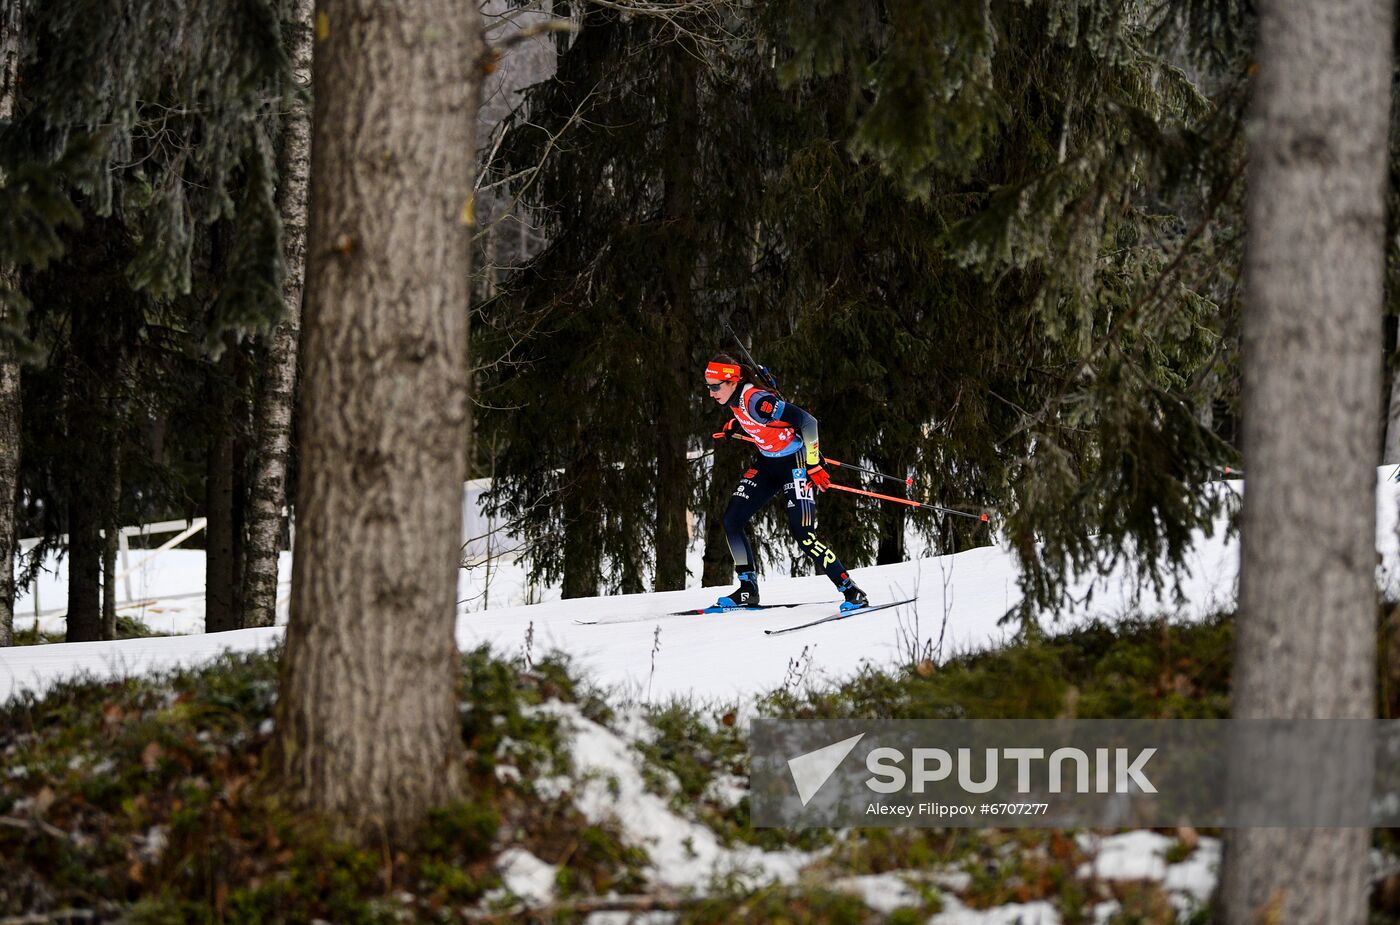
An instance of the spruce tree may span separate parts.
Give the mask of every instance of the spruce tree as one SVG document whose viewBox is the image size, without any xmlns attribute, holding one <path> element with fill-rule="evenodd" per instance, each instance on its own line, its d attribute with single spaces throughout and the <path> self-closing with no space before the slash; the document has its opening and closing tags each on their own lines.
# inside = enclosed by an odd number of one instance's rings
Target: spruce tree
<svg viewBox="0 0 1400 925">
<path fill-rule="evenodd" d="M 530 89 L 523 114 L 506 122 L 497 158 L 489 165 L 542 220 L 548 246 L 502 286 L 505 292 L 482 310 L 478 338 L 481 355 L 503 357 L 484 379 L 480 428 L 500 445 L 492 503 L 519 526 L 536 580 L 562 580 L 567 596 L 619 591 L 681 587 L 685 581 L 686 511 L 694 506 L 701 467 L 689 458 L 699 431 L 713 431 L 713 412 L 702 404 L 701 375 L 705 360 L 723 345 L 720 318 L 734 314 L 752 295 L 753 203 L 760 197 L 764 165 L 751 154 L 774 144 L 765 133 L 754 134 L 750 107 L 763 107 L 762 93 L 777 91 L 745 38 L 743 21 L 632 16 L 581 3 L 582 31 L 571 41 L 562 38 L 555 77 Z"/>
<path fill-rule="evenodd" d="M 907 462 L 931 501 L 955 507 L 999 509 L 1025 570 L 1028 607 L 1062 603 L 1068 575 L 1133 561 L 1144 578 L 1159 580 L 1158 561 L 1180 562 L 1194 527 L 1209 527 L 1225 498 L 1211 483 L 1231 450 L 1198 422 L 1197 410 L 1216 396 L 1205 392 L 1224 315 L 1233 309 L 1206 295 L 1232 263 L 1187 275 L 1172 261 L 1193 255 L 1190 228 L 1170 194 L 1216 205 L 1203 220 L 1219 228 L 1218 205 L 1232 194 L 1232 177 L 1207 168 L 1233 143 L 1231 111 L 1215 107 L 1157 51 L 1148 24 L 1113 4 L 937 4 L 901 0 L 873 5 L 776 3 L 766 6 L 766 22 L 787 52 L 778 65 L 789 88 L 812 95 L 806 110 L 837 130 L 795 152 L 773 193 L 768 223 L 791 248 L 779 251 L 769 291 L 782 293 L 793 323 L 788 356 L 823 356 L 822 372 L 797 383 L 818 407 L 837 410 L 843 437 L 828 448 Z M 810 216 L 831 232 L 811 234 Z"/>
<path fill-rule="evenodd" d="M 1205 422 L 1219 399 L 1229 400 L 1238 162 L 1238 94 L 1208 100 L 1161 51 L 1175 33 L 1151 16 L 1127 16 L 1115 5 L 898 3 L 775 3 L 675 30 L 598 9 L 584 13 L 582 34 L 561 49 L 557 76 L 529 93 L 526 117 L 509 126 L 495 167 L 549 222 L 550 244 L 484 312 L 489 353 L 507 357 L 491 379 L 485 426 L 506 448 L 497 462 L 496 504 L 521 524 L 538 578 L 559 574 L 568 560 L 599 574 L 612 562 L 615 588 L 639 584 L 635 550 L 656 533 L 666 508 L 654 485 L 684 470 L 711 516 L 722 507 L 728 468 L 671 466 L 654 438 L 666 390 L 692 388 L 700 362 L 721 343 L 725 317 L 779 374 L 786 395 L 818 415 L 828 454 L 913 476 L 920 499 L 973 511 L 994 508 L 1026 567 L 1027 608 L 1064 602 L 1070 576 L 1128 561 L 1155 582 L 1224 507 L 1227 493 L 1211 482 L 1233 451 Z M 895 555 L 899 518 L 829 492 L 823 499 L 820 530 L 852 566 Z M 666 315 L 689 336 L 652 330 L 645 309 L 695 251 L 690 310 Z M 978 523 L 917 515 L 916 522 L 939 551 L 989 539 Z M 710 196 L 685 222 L 662 217 L 682 166 Z M 666 56 L 689 41 L 696 70 L 695 114 Z M 714 424 L 692 398 L 692 451 Z M 679 340 L 693 347 L 689 372 L 666 352 Z M 713 576 L 723 559 L 712 525 L 706 570 Z M 779 511 L 770 511 L 759 537 L 783 536 Z"/>
<path fill-rule="evenodd" d="M 289 73 L 280 42 L 282 9 L 274 2 L 205 7 L 168 3 L 130 5 L 114 0 L 74 4 L 21 3 L 25 17 L 15 118 L 0 131 L 0 161 L 7 181 L 1 189 L 7 233 L 0 235 L 0 262 L 26 269 L 20 285 L 0 293 L 12 310 L 13 330 L 30 340 L 32 354 L 68 371 L 56 407 L 66 408 L 63 453 L 35 457 L 22 479 L 37 492 L 24 501 L 48 540 L 68 531 L 77 545 L 69 550 L 77 635 L 88 635 L 101 550 L 91 538 L 93 518 L 110 509 L 116 447 L 145 445 L 116 438 L 130 423 L 112 412 L 127 367 L 153 382 L 171 382 L 189 355 L 224 350 L 223 334 L 271 328 L 280 314 L 281 251 L 269 127 L 289 87 Z M 179 477 L 138 466 L 135 475 L 156 475 L 155 482 L 123 479 L 134 499 L 179 498 L 199 491 L 166 492 Z M 79 285 L 66 292 L 44 276 L 85 266 L 108 283 L 101 291 Z M 199 425 L 178 431 L 180 439 L 200 440 L 219 425 L 190 408 Z M 125 366 L 121 360 L 138 356 L 163 363 L 163 370 Z M 153 403 L 171 412 L 181 400 L 168 396 Z M 25 296 L 46 289 L 54 294 L 42 302 Z M 76 231 L 84 221 L 101 233 Z M 31 302 L 37 307 L 28 320 L 22 314 Z"/>
</svg>

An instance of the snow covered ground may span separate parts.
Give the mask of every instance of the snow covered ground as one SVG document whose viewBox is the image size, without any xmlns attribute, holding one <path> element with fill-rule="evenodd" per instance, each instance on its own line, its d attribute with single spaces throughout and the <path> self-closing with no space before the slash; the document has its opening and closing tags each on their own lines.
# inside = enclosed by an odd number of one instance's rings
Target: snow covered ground
<svg viewBox="0 0 1400 925">
<path fill-rule="evenodd" d="M 930 644 L 941 656 L 995 646 L 1009 634 L 998 621 L 1018 599 L 1016 566 L 1008 548 L 987 547 L 956 554 L 856 570 L 853 574 L 875 602 L 918 595 L 917 604 L 876 612 L 778 637 L 765 636 L 763 630 L 797 624 L 835 610 L 834 591 L 824 577 L 764 577 L 764 601 L 803 601 L 806 607 L 761 612 L 664 618 L 666 612 L 711 603 L 720 590 L 695 587 L 682 591 L 560 601 L 558 589 L 529 588 L 522 567 L 499 560 L 461 572 L 456 636 L 463 648 L 487 644 L 502 653 L 564 651 L 598 683 L 636 698 L 654 701 L 687 694 L 716 699 L 740 697 L 779 687 L 800 671 L 808 680 L 849 675 L 867 661 L 883 665 L 898 660 L 912 644 Z M 134 577 L 136 604 L 121 609 L 158 631 L 189 634 L 175 637 L 20 647 L 0 650 L 0 700 L 83 672 L 104 677 L 198 663 L 223 652 L 257 650 L 276 644 L 282 627 L 203 635 L 203 552 L 178 550 L 167 552 Z M 1135 606 L 1132 583 L 1119 573 L 1100 580 L 1091 603 L 1066 615 L 1063 626 L 1098 617 L 1163 610 L 1196 618 L 1233 605 L 1238 571 L 1238 540 L 1226 538 L 1222 522 L 1211 537 L 1197 536 L 1184 585 L 1185 607 L 1159 601 L 1149 590 Z M 1378 549 L 1383 555 L 1379 579 L 1386 588 L 1400 588 L 1400 557 L 1397 553 L 1396 514 L 1400 493 L 1393 466 L 1378 470 Z M 39 582 L 40 601 L 56 608 L 66 599 L 63 563 L 52 563 Z M 37 624 L 47 630 L 62 630 L 62 612 L 34 618 L 28 590 L 16 604 L 17 629 Z M 283 554 L 279 620 L 285 622 L 291 555 Z M 631 620 L 614 624 L 578 625 L 581 620 Z M 692 574 L 699 574 L 699 550 L 693 553 Z"/>
<path fill-rule="evenodd" d="M 936 886 L 943 909 L 928 920 L 928 925 L 1059 925 L 1064 920 L 1055 902 L 1040 900 L 972 909 L 964 900 L 975 880 L 967 866 L 985 863 L 966 859 L 923 868 L 852 876 L 832 876 L 828 849 L 764 851 L 749 845 L 725 846 L 707 826 L 678 814 L 668 800 L 647 786 L 643 760 L 633 744 L 649 735 L 644 718 L 634 710 L 613 729 L 589 721 L 575 705 L 549 702 L 535 709 L 559 719 L 572 737 L 570 776 L 533 781 L 539 799 L 555 799 L 565 794 L 590 823 L 616 822 L 627 844 L 643 846 L 650 859 L 647 875 L 653 890 L 706 893 L 723 883 L 741 883 L 749 890 L 771 883 L 820 885 L 860 897 L 871 910 L 884 915 L 924 905 L 924 886 Z M 1141 830 L 1113 834 L 1077 833 L 1075 843 L 1085 860 L 1072 872 L 1075 880 L 1106 887 L 1086 893 L 1111 895 L 1120 884 L 1153 884 L 1160 888 L 1181 922 L 1207 904 L 1216 884 L 1222 847 L 1217 839 L 1195 836 L 1181 859 L 1170 861 L 1171 851 L 1185 847 L 1180 840 L 1157 832 Z M 521 848 L 509 848 L 495 861 L 505 887 L 490 899 L 496 902 L 517 901 L 531 907 L 555 901 L 556 868 Z M 662 925 L 676 921 L 675 913 L 663 912 L 640 918 L 602 912 L 588 918 L 589 925 L 645 921 Z M 1094 923 L 1110 922 L 1122 907 L 1116 899 L 1101 899 L 1088 910 Z M 1016 849 L 1043 856 L 1043 848 L 1022 848 L 1006 843 L 1004 856 Z M 1372 859 L 1373 874 L 1379 871 L 1379 859 Z"/>
<path fill-rule="evenodd" d="M 776 638 L 762 630 L 796 624 L 834 610 L 833 592 L 824 578 L 765 578 L 765 600 L 811 602 L 804 607 L 753 614 L 665 617 L 667 611 L 710 603 L 718 591 L 710 589 L 561 601 L 557 589 L 530 589 L 520 566 L 508 562 L 476 567 L 462 572 L 456 633 L 463 648 L 488 644 L 503 655 L 541 655 L 553 649 L 565 651 L 584 674 L 619 691 L 619 704 L 691 695 L 707 700 L 739 698 L 794 682 L 847 675 L 866 662 L 888 664 L 927 644 L 940 656 L 994 646 L 1009 634 L 997 621 L 1017 601 L 1016 570 L 1008 549 L 991 547 L 855 572 L 874 601 L 919 595 L 917 604 L 851 618 Z M 969 873 L 958 866 L 831 878 L 823 852 L 771 851 L 723 843 L 714 832 L 648 787 L 638 742 L 648 734 L 636 706 L 623 708 L 613 729 L 591 722 L 574 706 L 549 701 L 536 709 L 557 717 L 570 735 L 571 776 L 532 781 L 542 800 L 567 797 L 588 821 L 614 820 L 628 843 L 643 845 L 650 859 L 648 880 L 654 887 L 705 892 L 709 884 L 740 875 L 750 886 L 818 880 L 856 895 L 879 914 L 922 904 L 921 885 L 936 885 L 944 903 L 929 925 L 1060 925 L 1062 911 L 1044 899 L 973 909 Z M 261 650 L 279 641 L 283 627 L 204 635 L 203 553 L 174 549 L 133 575 L 132 604 L 122 610 L 157 630 L 186 634 L 173 637 L 0 649 L 0 700 L 81 673 L 109 677 L 199 663 L 225 651 Z M 1215 887 L 1220 843 L 1205 837 L 1183 857 L 1174 838 L 1141 830 L 1108 835 L 1080 834 L 1076 847 L 1088 860 L 1074 872 L 1075 879 L 1111 886 L 1097 891 L 1090 920 L 1107 923 L 1120 911 L 1116 884 L 1156 883 L 1182 919 L 1204 904 Z M 1238 542 L 1225 539 L 1223 522 L 1211 537 L 1198 536 L 1183 587 L 1187 602 L 1183 608 L 1147 593 L 1136 603 L 1130 582 L 1116 574 L 1099 582 L 1092 604 L 1068 614 L 1065 624 L 1160 609 L 1197 618 L 1233 605 L 1238 567 Z M 497 857 L 504 900 L 536 905 L 554 900 L 556 868 L 517 845 Z M 1400 488 L 1390 467 L 1377 473 L 1379 582 L 1393 594 L 1400 592 L 1395 520 Z M 41 601 L 54 608 L 65 600 L 64 568 L 54 562 L 38 586 Z M 34 615 L 27 595 L 17 604 L 18 625 L 62 630 L 62 613 Z M 654 912 L 636 918 L 624 913 L 595 913 L 591 925 L 628 921 L 674 922 L 674 913 Z M 279 619 L 285 623 L 291 557 L 283 555 Z M 716 778 L 714 785 L 741 797 L 746 781 Z M 691 571 L 699 573 L 698 550 Z"/>
</svg>

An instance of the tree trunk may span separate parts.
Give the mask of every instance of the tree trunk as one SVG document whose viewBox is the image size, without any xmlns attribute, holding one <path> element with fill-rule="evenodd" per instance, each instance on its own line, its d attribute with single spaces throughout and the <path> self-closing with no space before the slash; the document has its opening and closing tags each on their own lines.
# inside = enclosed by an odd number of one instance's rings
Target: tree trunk
<svg viewBox="0 0 1400 925">
<path fill-rule="evenodd" d="M 705 543 L 702 561 L 702 585 L 709 587 L 731 583 L 734 578 L 734 561 L 721 520 L 744 465 L 742 446 L 737 440 L 713 441 L 713 456 L 704 514 Z"/>
<path fill-rule="evenodd" d="M 688 574 L 686 561 L 689 539 L 687 519 L 691 486 L 690 463 L 686 451 L 690 417 L 688 409 L 671 401 L 671 407 L 663 408 L 656 422 L 657 475 L 656 490 L 655 558 L 654 591 L 684 590 Z M 667 379 L 684 382 L 695 379 L 695 371 L 686 369 L 687 363 L 677 361 L 675 355 L 678 351 L 684 358 L 685 352 L 669 346 Z M 675 337 L 680 333 L 677 325 L 667 332 Z"/>
<path fill-rule="evenodd" d="M 13 644 L 13 614 L 15 594 L 15 562 L 18 547 L 15 516 L 21 456 L 20 414 L 21 410 L 21 372 L 15 343 L 0 339 L 0 647 Z M 0 280 L 0 287 L 7 283 Z"/>
<path fill-rule="evenodd" d="M 1400 463 L 1400 370 L 1395 370 L 1392 365 L 1389 387 L 1382 458 L 1382 463 L 1389 465 Z M 1396 347 L 1392 344 L 1390 354 L 1394 354 Z"/>
<path fill-rule="evenodd" d="M 299 482 L 291 615 L 281 669 L 277 728 L 269 763 L 272 789 L 288 802 L 328 816 L 338 834 L 364 843 L 404 839 L 431 809 L 462 797 L 464 782 L 456 697 L 455 599 L 467 449 L 467 348 L 475 127 L 480 87 L 481 32 L 477 5 L 430 0 L 398 6 L 362 0 L 317 2 L 313 134 Z"/>
<path fill-rule="evenodd" d="M 563 494 L 564 520 L 564 540 L 561 597 L 565 599 L 597 596 L 600 591 L 603 552 L 600 533 L 604 526 L 599 523 L 600 512 L 588 508 L 579 501 L 581 493 L 566 489 Z M 597 461 L 595 455 L 584 445 L 576 455 L 567 477 L 585 483 L 597 478 Z"/>
<path fill-rule="evenodd" d="M 209 368 L 209 410 L 214 422 L 204 458 L 204 514 L 207 520 L 204 530 L 204 632 L 217 633 L 238 628 L 238 559 L 235 538 L 234 444 L 235 382 L 238 347 L 228 346 L 216 367 Z"/>
<path fill-rule="evenodd" d="M 234 392 L 233 359 L 237 348 L 228 347 L 216 367 L 209 370 L 209 406 L 214 427 L 206 453 L 205 510 L 207 521 L 205 531 L 206 565 L 206 633 L 239 629 L 235 587 L 237 574 L 234 535 L 233 432 Z"/>
<path fill-rule="evenodd" d="M 876 564 L 881 565 L 904 562 L 907 558 L 905 539 L 908 507 L 896 503 L 884 502 L 879 507 L 879 531 Z M 905 473 L 906 467 L 895 458 L 877 458 L 872 461 L 877 470 L 896 475 Z M 890 494 L 901 497 L 908 493 L 902 489 L 896 488 Z M 884 492 L 891 486 L 887 482 L 885 488 L 875 489 Z"/>
<path fill-rule="evenodd" d="M 252 394 L 255 369 L 250 351 L 240 346 L 234 348 L 233 364 L 236 384 L 231 447 L 231 471 L 230 475 L 232 500 L 231 531 L 233 623 L 239 628 L 243 628 L 242 618 L 245 608 L 244 581 L 246 567 L 248 511 L 250 504 L 250 477 L 249 464 L 253 454 L 253 406 L 248 397 Z"/>
<path fill-rule="evenodd" d="M 100 316 L 93 306 L 80 302 L 73 307 L 71 317 L 71 345 L 65 377 L 66 435 L 67 445 L 74 448 L 67 461 L 68 595 L 66 641 L 100 641 L 102 632 L 100 599 L 102 543 L 100 533 L 111 494 L 104 489 L 108 464 L 104 457 L 107 447 L 103 378 L 107 353 Z"/>
<path fill-rule="evenodd" d="M 310 117 L 305 105 L 297 99 L 283 122 L 278 169 L 278 203 L 283 225 L 283 243 L 286 266 L 283 294 L 286 316 L 268 346 L 259 394 L 254 474 L 248 513 L 247 558 L 244 586 L 243 626 L 270 626 L 275 624 L 279 552 L 281 547 L 296 376 L 306 252 L 307 187 L 310 162 Z M 313 0 L 295 0 L 294 35 L 290 56 L 299 84 L 310 92 Z"/>
<path fill-rule="evenodd" d="M 1379 413 L 1385 171 L 1391 73 L 1392 5 L 1364 0 L 1317 4 L 1271 0 L 1260 5 L 1259 69 L 1251 125 L 1243 355 L 1243 427 L 1247 482 L 1242 528 L 1240 603 L 1232 683 L 1234 715 L 1239 718 L 1345 718 L 1374 716 L 1376 660 L 1375 515 L 1375 422 Z M 1229 922 L 1361 923 L 1366 921 L 1369 832 L 1362 828 L 1293 830 L 1275 828 L 1229 830 L 1222 886 L 1223 906 Z M 1351 764 L 1338 758 L 1326 778 L 1304 781 L 1307 794 L 1349 794 L 1363 808 L 1369 800 L 1369 759 Z M 1231 775 L 1249 772 L 1237 761 Z"/>
<path fill-rule="evenodd" d="M 905 537 L 907 513 L 908 508 L 902 505 L 887 503 L 879 509 L 879 533 L 876 564 L 881 565 L 900 563 L 907 560 Z"/>
<path fill-rule="evenodd" d="M 102 600 L 102 639 L 109 640 L 117 638 L 116 609 L 116 570 L 119 547 L 121 486 L 120 447 L 118 441 L 113 440 L 113 451 L 108 461 L 108 484 L 110 491 L 104 526 L 102 562 L 103 587 Z"/>
<path fill-rule="evenodd" d="M 689 348 L 694 314 L 691 292 L 695 260 L 694 227 L 696 157 L 699 131 L 696 95 L 697 57 L 685 41 L 674 44 L 669 53 L 669 89 L 673 96 L 668 136 L 670 167 L 663 186 L 662 219 L 669 245 L 661 281 L 665 305 L 656 322 L 665 373 L 656 391 L 660 406 L 655 424 L 657 460 L 654 590 L 661 591 L 684 589 L 688 575 L 686 561 L 689 542 L 687 519 L 690 506 L 692 477 L 687 451 L 695 389 L 700 380 L 699 371 L 691 367 Z"/>
<path fill-rule="evenodd" d="M 78 482 L 91 482 L 85 476 L 76 474 L 70 485 L 71 492 L 68 525 L 68 593 L 65 642 L 96 641 L 102 638 L 100 598 L 102 545 L 99 532 L 102 521 L 99 498 L 90 497 L 78 487 Z"/>
<path fill-rule="evenodd" d="M 20 463 L 20 434 L 21 384 L 18 350 L 9 338 L 0 337 L 0 646 L 13 645 L 14 568 L 16 551 L 15 507 Z M 6 3 L 0 15 L 0 121 L 8 120 L 13 112 L 18 71 L 20 12 L 21 3 Z M 0 264 L 0 291 L 17 289 L 19 279 L 12 266 Z M 3 314 L 8 321 L 8 309 Z"/>
</svg>

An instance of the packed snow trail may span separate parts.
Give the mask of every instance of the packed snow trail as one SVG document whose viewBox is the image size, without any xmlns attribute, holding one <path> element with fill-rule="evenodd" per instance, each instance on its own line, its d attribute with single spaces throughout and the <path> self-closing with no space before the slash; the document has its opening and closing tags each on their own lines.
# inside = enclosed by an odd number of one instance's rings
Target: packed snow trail
<svg viewBox="0 0 1400 925">
<path fill-rule="evenodd" d="M 810 607 L 658 618 L 673 611 L 707 605 L 729 587 L 551 601 L 459 613 L 456 639 L 464 649 L 489 644 L 499 653 L 537 658 L 554 649 L 567 653 L 592 681 L 639 699 L 664 700 L 674 695 L 719 699 L 744 698 L 804 679 L 848 676 L 866 662 L 886 666 L 906 659 L 913 639 L 942 657 L 992 647 L 1008 639 L 1012 630 L 998 621 L 1019 599 L 1015 561 L 1008 548 L 986 547 L 952 555 L 855 570 L 854 575 L 875 604 L 919 596 L 914 604 L 827 623 L 788 635 L 766 636 L 765 630 L 780 629 L 830 613 L 840 600 L 825 577 L 763 577 L 763 595 L 770 601 L 813 601 Z M 223 652 L 267 649 L 281 639 L 282 627 L 97 643 L 57 644 L 0 649 L 0 699 L 43 688 L 58 680 L 82 673 L 105 678 L 201 663 Z M 1222 522 L 1210 537 L 1197 536 L 1182 587 L 1187 603 L 1180 608 L 1145 591 L 1139 605 L 1132 602 L 1132 584 L 1121 572 L 1101 580 L 1090 603 L 1070 611 L 1059 625 L 1072 626 L 1090 618 L 1166 612 L 1197 619 L 1234 605 L 1238 567 L 1238 542 L 1225 537 Z M 1393 594 L 1400 589 L 1395 523 L 1399 484 L 1390 480 L 1395 467 L 1378 469 L 1378 548 L 1384 555 L 1378 581 Z M 636 621 L 580 626 L 576 621 L 630 619 Z M 462 598 L 473 597 L 469 576 L 464 575 Z"/>
</svg>

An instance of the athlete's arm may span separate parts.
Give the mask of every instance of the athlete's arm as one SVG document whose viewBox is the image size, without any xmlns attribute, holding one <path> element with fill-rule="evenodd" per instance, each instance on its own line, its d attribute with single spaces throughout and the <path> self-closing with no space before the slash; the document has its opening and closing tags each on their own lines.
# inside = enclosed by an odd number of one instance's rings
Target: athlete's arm
<svg viewBox="0 0 1400 925">
<path fill-rule="evenodd" d="M 814 416 L 794 404 L 786 402 L 769 392 L 755 391 L 749 400 L 747 411 L 749 415 L 764 424 L 785 423 L 794 428 L 801 437 L 806 453 L 805 461 L 808 466 L 818 465 L 821 460 L 818 439 L 818 423 Z"/>
</svg>

